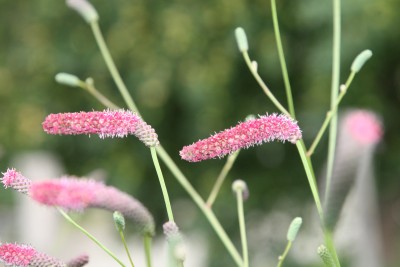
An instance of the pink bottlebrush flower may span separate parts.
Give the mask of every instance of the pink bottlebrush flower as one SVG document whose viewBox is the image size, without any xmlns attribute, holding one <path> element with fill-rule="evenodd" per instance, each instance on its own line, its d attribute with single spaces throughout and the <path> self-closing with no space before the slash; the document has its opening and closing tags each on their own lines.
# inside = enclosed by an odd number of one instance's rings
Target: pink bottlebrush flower
<svg viewBox="0 0 400 267">
<path fill-rule="evenodd" d="M 142 120 L 140 116 L 130 111 L 120 110 L 106 110 L 102 111 L 84 112 L 51 114 L 47 116 L 45 120 L 42 124 L 44 131 L 49 134 L 74 135 L 87 134 L 85 135 L 98 134 L 101 138 L 110 137 L 123 137 L 132 134 L 139 138 L 146 146 L 156 146 L 159 144 L 157 135 L 152 127 Z"/>
<path fill-rule="evenodd" d="M 154 233 L 154 222 L 152 217 L 148 211 L 139 201 L 127 194 L 115 188 L 93 180 L 83 179 L 78 179 L 75 177 L 65 177 L 55 180 L 40 181 L 32 183 L 30 190 L 31 198 L 42 204 L 50 206 L 56 206 L 70 210 L 81 211 L 86 208 L 99 208 L 111 211 L 111 212 L 118 211 L 135 222 L 143 233 L 153 235 Z"/>
<path fill-rule="evenodd" d="M 17 191 L 21 193 L 28 194 L 30 186 L 32 182 L 32 181 L 25 177 L 14 169 L 12 168 L 13 169 L 9 169 L 4 173 L 2 173 L 3 177 L 0 179 L 3 184 L 4 187 L 6 188 L 10 187 Z"/>
<path fill-rule="evenodd" d="M 43 253 L 37 252 L 33 247 L 26 245 L 20 244 L 16 244 L 7 243 L 3 244 L 0 244 L 0 261 L 5 263 L 5 265 L 12 266 L 21 266 L 26 267 L 24 266 L 41 267 L 66 267 L 67 265 L 61 261 L 51 257 Z"/>
<path fill-rule="evenodd" d="M 218 133 L 206 139 L 204 139 L 183 148 L 180 152 L 182 159 L 192 162 L 196 162 L 219 157 L 220 158 L 242 148 L 247 148 L 254 145 L 259 145 L 264 142 L 268 142 L 276 140 L 285 141 L 289 141 L 295 143 L 302 138 L 301 130 L 293 119 L 285 115 L 272 114 L 272 115 L 261 116 L 257 119 L 250 120 L 240 123 L 236 126 Z"/>
<path fill-rule="evenodd" d="M 362 144 L 374 144 L 378 143 L 381 139 L 383 134 L 383 128 L 381 122 L 376 115 L 372 112 L 364 110 L 356 110 L 346 115 L 344 124 L 347 129 L 354 139 Z"/>
</svg>

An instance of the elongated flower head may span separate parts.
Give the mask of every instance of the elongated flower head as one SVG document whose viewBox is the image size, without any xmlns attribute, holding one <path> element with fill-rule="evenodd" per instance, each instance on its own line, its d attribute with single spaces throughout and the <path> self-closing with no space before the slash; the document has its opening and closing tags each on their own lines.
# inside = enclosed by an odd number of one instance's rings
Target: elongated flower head
<svg viewBox="0 0 400 267">
<path fill-rule="evenodd" d="M 53 114 L 48 115 L 42 125 L 45 132 L 49 134 L 74 135 L 86 134 L 84 135 L 98 134 L 100 138 L 113 137 L 125 137 L 132 134 L 139 138 L 146 146 L 155 146 L 159 144 L 158 137 L 153 128 L 142 120 L 140 116 L 130 111 L 120 110 L 106 110 L 102 111 Z"/>
<path fill-rule="evenodd" d="M 10 266 L 19 266 L 26 267 L 24 266 L 39 267 L 67 267 L 67 265 L 61 261 L 51 257 L 43 253 L 37 251 L 32 247 L 27 245 L 19 244 L 6 243 L 0 245 L 0 261 L 5 263 L 5 265 Z"/>
<path fill-rule="evenodd" d="M 236 126 L 218 133 L 206 139 L 204 139 L 183 148 L 180 152 L 182 159 L 192 162 L 196 162 L 208 159 L 217 158 L 221 158 L 242 148 L 247 148 L 254 145 L 259 145 L 263 143 L 278 140 L 283 142 L 288 141 L 295 144 L 302 136 L 301 131 L 296 122 L 287 116 L 283 115 L 272 114 L 272 115 L 261 116 L 257 119 L 250 120 L 240 123 Z"/>
<path fill-rule="evenodd" d="M 36 201 L 44 205 L 61 207 L 68 210 L 81 211 L 87 208 L 98 208 L 107 210 L 111 212 L 118 211 L 124 216 L 132 220 L 143 234 L 154 235 L 154 223 L 153 218 L 146 208 L 137 200 L 129 195 L 113 187 L 105 185 L 97 181 L 85 179 L 78 179 L 75 177 L 64 177 L 60 179 L 34 182 L 30 189 L 30 196 Z"/>
<path fill-rule="evenodd" d="M 10 187 L 19 192 L 26 194 L 28 194 L 32 181 L 25 177 L 19 172 L 18 172 L 14 169 L 9 169 L 4 173 L 3 174 L 2 172 L 3 176 L 1 179 L 1 183 L 2 182 L 4 187 L 6 188 Z"/>
</svg>

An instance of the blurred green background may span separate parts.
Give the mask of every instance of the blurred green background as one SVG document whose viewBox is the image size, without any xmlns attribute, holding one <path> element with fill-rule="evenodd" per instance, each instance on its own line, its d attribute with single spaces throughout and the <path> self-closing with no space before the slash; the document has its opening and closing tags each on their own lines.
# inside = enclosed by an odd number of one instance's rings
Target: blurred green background
<svg viewBox="0 0 400 267">
<path fill-rule="evenodd" d="M 260 73 L 278 99 L 286 105 L 284 89 L 274 38 L 269 1 L 216 0 L 128 1 L 108 1 L 92 0 L 100 16 L 100 25 L 115 61 L 145 120 L 155 128 L 163 145 L 205 199 L 225 160 L 215 160 L 194 164 L 181 161 L 178 152 L 183 146 L 242 121 L 249 114 L 263 114 L 277 111 L 250 75 L 237 48 L 233 32 L 238 25 L 246 30 L 250 46 L 250 56 L 258 62 Z M 56 84 L 53 77 L 59 72 L 73 73 L 83 79 L 92 76 L 98 89 L 120 106 L 124 105 L 103 61 L 88 25 L 62 1 L 46 0 L 0 0 L 0 170 L 6 170 L 10 159 L 23 151 L 48 150 L 59 155 L 68 173 L 82 176 L 96 169 L 102 169 L 107 173 L 108 183 L 128 191 L 143 202 L 156 217 L 159 233 L 166 216 L 160 191 L 148 149 L 134 138 L 101 140 L 95 136 L 47 136 L 42 130 L 41 123 L 48 113 L 102 110 L 103 106 L 84 91 Z M 346 80 L 352 60 L 359 52 L 367 48 L 375 54 L 355 80 L 341 106 L 372 109 L 383 117 L 386 133 L 375 158 L 375 167 L 388 266 L 398 266 L 399 255 L 395 253 L 399 248 L 400 198 L 399 162 L 400 142 L 399 130 L 400 60 L 399 1 L 356 0 L 343 2 L 342 68 L 341 82 Z M 313 0 L 295 1 L 278 1 L 279 18 L 298 119 L 307 145 L 312 141 L 324 118 L 329 105 L 331 68 L 331 3 Z M 311 204 L 311 194 L 296 148 L 289 144 L 274 143 L 242 151 L 215 205 L 215 211 L 231 235 L 238 239 L 234 201 L 229 184 L 238 177 L 247 181 L 251 195 L 245 209 L 269 212 L 284 198 Z M 162 163 L 172 201 L 188 197 Z M 325 160 L 327 139 L 325 137 L 313 158 L 316 172 L 320 174 Z M 201 214 L 195 213 L 196 225 L 213 233 Z M 211 254 L 226 253 L 217 238 L 210 235 L 214 240 Z M 12 204 L 12 194 L 1 192 L 0 206 Z M 213 260 L 215 266 L 233 264 L 226 255 Z M 289 212 L 295 216 L 305 211 L 298 207 Z"/>
</svg>

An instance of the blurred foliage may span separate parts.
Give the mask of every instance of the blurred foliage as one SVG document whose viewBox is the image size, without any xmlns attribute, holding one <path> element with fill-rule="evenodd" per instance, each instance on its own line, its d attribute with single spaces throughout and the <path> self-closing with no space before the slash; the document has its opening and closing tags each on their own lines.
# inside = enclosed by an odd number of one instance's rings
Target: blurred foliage
<svg viewBox="0 0 400 267">
<path fill-rule="evenodd" d="M 251 57 L 258 61 L 260 73 L 278 99 L 286 103 L 282 79 L 275 45 L 269 2 L 256 0 L 250 3 L 239 0 L 173 0 L 168 2 L 155 0 L 115 1 L 92 0 L 100 15 L 100 24 L 112 54 L 123 77 L 146 121 L 157 130 L 161 142 L 201 194 L 206 197 L 224 161 L 216 160 L 193 164 L 180 161 L 178 151 L 185 145 L 235 124 L 250 114 L 260 114 L 277 111 L 257 85 L 247 69 L 237 49 L 233 33 L 235 27 L 241 26 L 246 30 L 249 40 Z M 98 110 L 104 108 L 83 90 L 57 85 L 53 78 L 57 72 L 69 72 L 82 78 L 93 77 L 97 88 L 120 106 L 124 105 L 102 59 L 89 27 L 77 14 L 66 7 L 64 1 L 44 0 L 27 1 L 19 0 L 0 0 L 0 143 L 1 171 L 6 169 L 10 158 L 25 150 L 49 150 L 59 154 L 69 174 L 84 175 L 99 167 L 108 173 L 109 178 L 107 182 L 130 192 L 145 203 L 154 214 L 160 226 L 166 217 L 161 194 L 148 149 L 134 138 L 102 140 L 96 137 L 77 136 L 65 137 L 44 135 L 40 124 L 48 113 Z M 355 0 L 343 2 L 342 83 L 347 77 L 351 62 L 358 53 L 367 48 L 373 50 L 374 56 L 357 77 L 343 102 L 342 107 L 360 107 L 374 110 L 382 115 L 386 129 L 385 138 L 376 160 L 383 222 L 389 229 L 398 227 L 399 214 L 400 128 L 396 114 L 400 114 L 400 55 L 399 50 L 400 38 L 398 9 L 400 1 Z M 324 118 L 329 105 L 331 66 L 331 5 L 324 2 L 314 0 L 294 1 L 278 1 L 279 18 L 299 123 L 303 130 L 306 144 L 310 144 Z M 238 177 L 248 182 L 251 196 L 245 209 L 271 210 L 278 201 L 287 196 L 307 202 L 311 201 L 308 185 L 295 146 L 279 143 L 266 145 L 242 151 L 229 177 L 230 181 Z M 237 223 L 230 223 L 236 215 L 228 181 L 217 200 L 215 210 L 230 233 L 237 233 Z M 187 198 L 186 194 L 164 166 L 167 183 L 172 199 Z M 324 141 L 313 158 L 317 174 L 322 168 L 326 149 Z M 398 239 L 388 244 L 388 256 L 399 257 L 392 254 L 399 246 Z M 211 249 L 225 252 L 215 236 L 215 246 Z M 215 259 L 213 266 L 221 266 L 223 259 Z M 291 210 L 294 216 L 302 214 L 302 209 Z M 199 222 L 207 228 L 207 222 L 202 218 Z"/>
</svg>

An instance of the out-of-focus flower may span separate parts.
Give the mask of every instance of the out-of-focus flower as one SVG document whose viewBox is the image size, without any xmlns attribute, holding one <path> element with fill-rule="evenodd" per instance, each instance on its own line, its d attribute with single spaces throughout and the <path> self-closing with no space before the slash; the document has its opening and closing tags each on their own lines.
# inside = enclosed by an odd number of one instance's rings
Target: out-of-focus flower
<svg viewBox="0 0 400 267">
<path fill-rule="evenodd" d="M 73 260 L 68 261 L 67 266 L 68 267 L 81 267 L 85 265 L 89 262 L 89 256 L 85 254 L 81 255 L 72 259 Z"/>
<path fill-rule="evenodd" d="M 17 191 L 21 193 L 28 194 L 32 181 L 25 177 L 14 169 L 12 168 L 13 169 L 9 169 L 4 173 L 2 173 L 3 177 L 0 179 L 3 184 L 4 187 L 6 188 L 10 187 Z"/>
<path fill-rule="evenodd" d="M 234 152 L 242 148 L 247 148 L 254 145 L 259 145 L 263 143 L 278 140 L 283 142 L 288 141 L 295 143 L 302 138 L 301 130 L 295 121 L 286 115 L 281 115 L 274 114 L 270 115 L 261 116 L 257 119 L 250 120 L 240 123 L 236 126 L 218 133 L 206 139 L 204 139 L 183 148 L 180 152 L 182 159 L 192 162 L 196 162 L 219 157 L 220 158 L 226 155 Z"/>
<path fill-rule="evenodd" d="M 159 144 L 157 135 L 152 127 L 142 120 L 140 116 L 130 111 L 120 110 L 103 110 L 105 111 L 82 112 L 52 114 L 48 115 L 42 125 L 45 132 L 49 134 L 74 135 L 86 134 L 84 135 L 98 134 L 100 138 L 113 137 L 124 137 L 128 135 L 133 134 L 147 146 L 156 146 Z"/>
<path fill-rule="evenodd" d="M 59 179 L 32 182 L 21 174 L 13 169 L 9 169 L 4 175 L 2 180 L 5 187 L 12 187 L 18 191 L 30 195 L 32 199 L 44 205 L 60 207 L 68 210 L 81 211 L 87 208 L 98 208 L 108 210 L 112 212 L 117 211 L 121 212 L 125 217 L 131 219 L 140 229 L 143 234 L 153 235 L 155 226 L 153 218 L 146 208 L 137 200 L 131 196 L 115 188 L 93 180 L 73 177 L 63 177 Z M 23 181 L 17 183 L 12 181 L 13 179 L 17 181 Z"/>
<path fill-rule="evenodd" d="M 365 172 L 365 168 L 369 168 L 372 164 L 373 156 L 376 146 L 382 138 L 383 134 L 383 126 L 381 121 L 376 114 L 370 111 L 358 109 L 349 111 L 341 116 L 339 126 L 337 146 L 331 181 L 324 206 L 325 212 L 325 223 L 328 228 L 333 229 L 336 225 L 339 219 L 345 201 L 355 181 L 359 174 Z"/>
<path fill-rule="evenodd" d="M 66 267 L 68 265 L 59 260 L 51 257 L 43 253 L 38 252 L 32 247 L 27 245 L 19 244 L 5 243 L 0 245 L 0 261 L 5 263 L 6 265 L 15 266 L 21 266 L 26 267 L 24 266 L 41 267 Z"/>
</svg>

